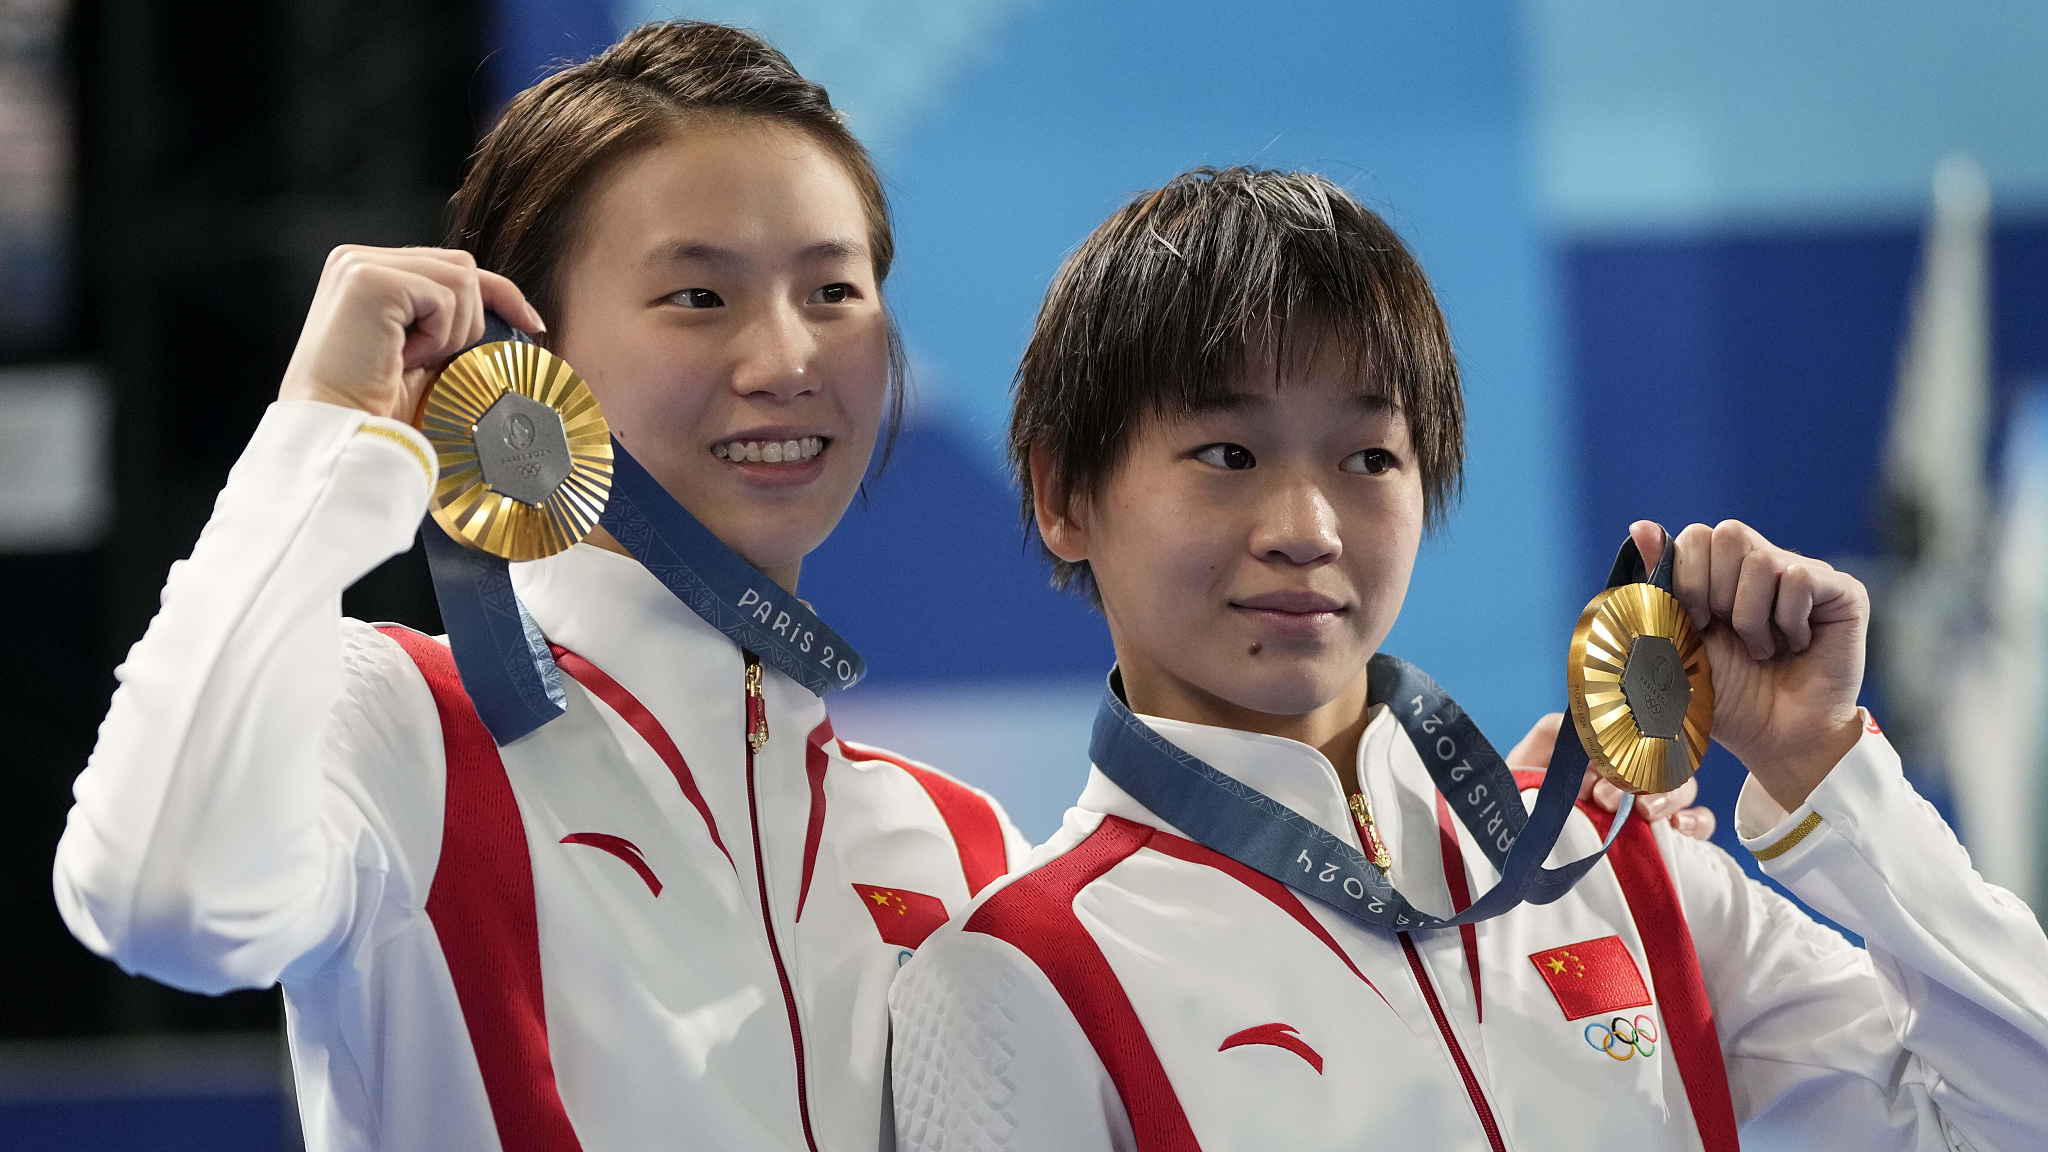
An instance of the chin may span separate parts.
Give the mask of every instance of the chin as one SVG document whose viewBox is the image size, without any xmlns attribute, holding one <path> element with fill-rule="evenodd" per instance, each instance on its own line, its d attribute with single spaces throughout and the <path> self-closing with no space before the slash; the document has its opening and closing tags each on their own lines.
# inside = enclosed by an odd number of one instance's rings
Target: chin
<svg viewBox="0 0 2048 1152">
<path fill-rule="evenodd" d="M 1213 693 L 1237 707 L 1269 715 L 1284 716 L 1304 715 L 1328 704 L 1341 694 L 1351 679 L 1314 667 L 1247 669 Z"/>
</svg>

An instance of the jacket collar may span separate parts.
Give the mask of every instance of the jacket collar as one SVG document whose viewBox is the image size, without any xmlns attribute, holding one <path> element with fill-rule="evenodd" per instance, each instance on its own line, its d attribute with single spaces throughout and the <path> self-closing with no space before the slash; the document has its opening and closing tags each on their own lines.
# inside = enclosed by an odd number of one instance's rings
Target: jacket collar
<svg viewBox="0 0 2048 1152">
<path fill-rule="evenodd" d="M 599 653 L 635 646 L 653 630 L 670 644 L 680 639 L 694 648 L 700 643 L 711 643 L 728 651 L 735 668 L 742 662 L 737 647 L 688 608 L 636 560 L 589 544 L 578 544 L 549 558 L 510 566 L 515 591 L 544 634 L 555 643 L 575 651 L 603 667 Z M 695 660 L 710 654 L 693 652 Z"/>
<path fill-rule="evenodd" d="M 1355 848 L 1363 849 L 1336 771 L 1318 749 L 1291 739 L 1140 714 L 1139 719 L 1183 750 L 1306 817 Z M 1375 819 L 1395 859 L 1390 875 L 1403 892 L 1439 911 L 1448 911 L 1434 811 L 1434 786 L 1397 721 L 1384 705 L 1375 705 L 1358 749 L 1358 776 L 1373 806 Z M 1185 833 L 1155 815 L 1099 771 L 1091 768 L 1088 782 L 1076 805 L 1083 810 L 1122 817 L 1186 837 Z"/>
</svg>

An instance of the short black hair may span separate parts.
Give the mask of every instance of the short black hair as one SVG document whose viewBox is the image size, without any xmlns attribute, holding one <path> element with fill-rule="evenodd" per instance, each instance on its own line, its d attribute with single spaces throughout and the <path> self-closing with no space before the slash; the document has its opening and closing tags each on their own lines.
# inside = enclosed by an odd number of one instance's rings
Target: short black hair
<svg viewBox="0 0 2048 1152">
<path fill-rule="evenodd" d="M 1407 420 L 1419 467 L 1428 522 L 1435 526 L 1461 487 L 1464 413 L 1456 360 L 1442 313 L 1419 264 L 1387 223 L 1325 177 L 1296 171 L 1202 167 L 1137 196 L 1095 230 L 1062 264 L 1050 287 L 1016 378 L 1008 453 L 1022 487 L 1024 523 L 1033 524 L 1032 453 L 1044 450 L 1049 503 L 1058 510 L 1095 496 L 1120 462 L 1142 418 L 1202 410 L 1224 400 L 1251 349 L 1269 350 L 1279 365 L 1308 352 L 1335 349 L 1348 358 L 1365 393 L 1393 403 Z M 1056 587 L 1082 589 L 1100 603 L 1087 563 L 1065 561 L 1049 552 Z"/>
</svg>

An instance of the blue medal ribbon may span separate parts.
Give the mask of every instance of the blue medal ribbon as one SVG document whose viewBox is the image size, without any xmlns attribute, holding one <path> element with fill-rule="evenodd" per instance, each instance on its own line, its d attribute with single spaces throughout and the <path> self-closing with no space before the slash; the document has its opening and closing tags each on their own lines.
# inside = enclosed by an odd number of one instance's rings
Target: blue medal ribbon
<svg viewBox="0 0 2048 1152">
<path fill-rule="evenodd" d="M 1089 754 L 1095 766 L 1145 808 L 1198 842 L 1372 927 L 1400 931 L 1458 926 L 1497 917 L 1522 903 L 1546 904 L 1561 898 L 1606 854 L 1632 810 L 1635 797 L 1626 795 L 1599 850 L 1556 869 L 1544 866 L 1574 806 L 1589 758 L 1573 724 L 1562 724 L 1533 808 L 1525 812 L 1512 772 L 1462 708 L 1429 675 L 1400 659 L 1379 653 L 1368 666 L 1369 701 L 1386 705 L 1411 740 L 1435 785 L 1498 872 L 1501 880 L 1460 913 L 1446 918 L 1416 908 L 1362 852 L 1309 818 L 1184 751 L 1132 714 L 1122 697 L 1121 677 L 1113 670 L 1094 724 Z M 1646 581 L 1670 590 L 1672 546 L 1668 538 L 1656 572 L 1647 574 L 1632 541 L 1623 547 L 1607 586 Z"/>
<path fill-rule="evenodd" d="M 682 603 L 738 645 L 820 696 L 855 685 L 867 672 L 862 656 L 808 607 L 723 542 L 677 502 L 614 436 L 612 442 L 614 473 L 610 498 L 599 522 Z M 561 676 L 542 633 L 513 591 L 508 561 L 454 541 L 428 516 L 421 527 L 437 599 L 461 682 L 496 743 L 503 746 L 562 715 L 567 710 Z M 489 312 L 484 342 L 527 339 Z"/>
</svg>

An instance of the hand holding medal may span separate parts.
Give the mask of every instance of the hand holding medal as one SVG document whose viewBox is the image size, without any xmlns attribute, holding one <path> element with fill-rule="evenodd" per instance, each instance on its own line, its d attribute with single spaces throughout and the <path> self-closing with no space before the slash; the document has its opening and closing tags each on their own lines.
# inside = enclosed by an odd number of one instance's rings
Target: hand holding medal
<svg viewBox="0 0 2048 1152">
<path fill-rule="evenodd" d="M 1714 692 L 1713 736 L 1732 752 L 1776 801 L 1787 810 L 1795 809 L 1862 735 L 1856 699 L 1861 687 L 1870 611 L 1868 593 L 1859 581 L 1827 564 L 1775 546 L 1749 525 L 1730 520 L 1713 527 L 1694 523 L 1677 535 L 1671 591 L 1697 631 Z M 1664 531 L 1653 523 L 1636 522 L 1631 537 L 1646 560 L 1662 566 Z"/>
<path fill-rule="evenodd" d="M 304 327 L 280 386 L 280 399 L 319 401 L 400 420 L 411 420 L 427 387 L 449 360 L 483 337 L 486 310 L 492 310 L 531 332 L 545 329 L 541 317 L 510 279 L 477 268 L 471 254 L 459 250 L 342 245 L 328 255 Z"/>
</svg>

